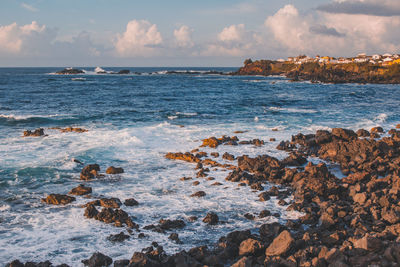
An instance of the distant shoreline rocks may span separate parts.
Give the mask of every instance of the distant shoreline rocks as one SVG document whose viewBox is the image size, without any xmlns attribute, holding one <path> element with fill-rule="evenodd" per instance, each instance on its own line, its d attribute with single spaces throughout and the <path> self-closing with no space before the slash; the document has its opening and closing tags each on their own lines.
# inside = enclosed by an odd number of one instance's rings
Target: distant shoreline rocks
<svg viewBox="0 0 400 267">
<path fill-rule="evenodd" d="M 57 71 L 56 74 L 63 75 L 69 75 L 82 74 L 86 73 L 82 70 L 73 68 L 66 68 L 60 71 Z"/>
</svg>

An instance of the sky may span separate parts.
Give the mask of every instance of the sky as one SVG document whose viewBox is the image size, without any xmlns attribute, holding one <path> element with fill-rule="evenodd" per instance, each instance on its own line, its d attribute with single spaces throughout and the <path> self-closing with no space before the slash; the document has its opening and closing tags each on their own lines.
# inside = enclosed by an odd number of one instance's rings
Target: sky
<svg viewBox="0 0 400 267">
<path fill-rule="evenodd" d="M 245 58 L 260 59 L 276 59 L 303 54 L 310 55 L 351 56 L 360 53 L 400 53 L 400 0 L 394 0 L 211 0 L 196 1 L 164 0 L 31 0 L 0 0 L 0 67 L 37 66 L 133 66 L 241 66 Z"/>
</svg>

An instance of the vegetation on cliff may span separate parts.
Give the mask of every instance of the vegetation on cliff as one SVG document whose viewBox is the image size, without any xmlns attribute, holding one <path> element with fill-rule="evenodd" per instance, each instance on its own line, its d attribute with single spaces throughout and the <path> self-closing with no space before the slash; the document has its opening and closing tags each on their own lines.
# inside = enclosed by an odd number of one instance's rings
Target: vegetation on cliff
<svg viewBox="0 0 400 267">
<path fill-rule="evenodd" d="M 291 62 L 282 62 L 267 60 L 260 60 L 254 61 L 248 59 L 244 62 L 244 66 L 234 73 L 234 75 L 261 75 L 265 76 L 276 75 L 283 75 L 289 78 L 293 81 L 304 81 L 331 83 L 375 83 L 396 84 L 400 83 L 400 65 L 396 64 L 385 66 L 380 64 L 362 63 L 335 64 L 311 63 L 295 64 Z"/>
</svg>

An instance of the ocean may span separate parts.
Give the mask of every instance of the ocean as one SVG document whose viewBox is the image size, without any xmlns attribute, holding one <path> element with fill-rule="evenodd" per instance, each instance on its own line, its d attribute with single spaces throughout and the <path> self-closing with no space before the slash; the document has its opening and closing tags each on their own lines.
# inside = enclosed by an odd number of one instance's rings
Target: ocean
<svg viewBox="0 0 400 267">
<path fill-rule="evenodd" d="M 49 260 L 54 264 L 66 263 L 72 266 L 79 266 L 97 250 L 115 259 L 129 259 L 133 253 L 147 247 L 154 241 L 162 245 L 169 254 L 196 246 L 213 244 L 222 236 L 234 230 L 254 229 L 263 224 L 277 221 L 283 223 L 301 215 L 277 204 L 277 198 L 264 202 L 258 201 L 258 193 L 247 187 L 224 180 L 230 171 L 221 169 L 211 169 L 210 174 L 215 180 L 197 178 L 194 164 L 165 159 L 166 152 L 186 152 L 199 147 L 203 138 L 236 135 L 240 140 L 265 139 L 265 146 L 241 145 L 199 149 L 208 153 L 214 152 L 253 156 L 267 154 L 282 159 L 288 155 L 275 149 L 279 142 L 299 133 L 311 133 L 317 130 L 338 127 L 356 129 L 380 126 L 388 130 L 400 122 L 400 85 L 342 84 L 315 84 L 307 82 L 291 82 L 283 77 L 234 76 L 206 74 L 209 70 L 229 73 L 237 68 L 129 68 L 134 74 L 124 75 L 108 74 L 96 74 L 93 68 L 83 68 L 87 73 L 78 75 L 55 75 L 54 72 L 63 68 L 0 68 L 0 263 L 4 264 L 14 259 L 37 262 Z M 84 217 L 82 205 L 98 197 L 134 198 L 141 204 L 133 207 L 121 207 L 138 223 L 146 238 L 139 238 L 135 231 L 131 238 L 121 243 L 110 242 L 106 237 L 127 230 Z M 92 198 L 78 196 L 76 202 L 63 206 L 41 204 L 41 199 L 52 193 L 66 194 L 81 183 L 93 188 Z M 125 171 L 122 175 L 110 175 L 87 182 L 81 181 L 79 175 L 82 168 L 74 159 L 87 164 L 98 163 L 103 174 L 108 166 L 122 167 Z M 186 223 L 185 228 L 163 234 L 142 229 L 145 225 L 155 224 L 161 219 L 183 219 Z M 202 218 L 210 211 L 217 213 L 222 223 L 211 227 L 202 222 Z M 266 209 L 281 216 L 250 220 L 244 217 L 245 213 L 257 214 Z M 89 129 L 84 133 L 65 133 L 49 128 L 71 126 Z M 23 137 L 23 130 L 32 130 L 42 127 L 47 137 Z M 183 244 L 177 244 L 167 238 L 171 232 L 177 232 Z M 191 194 L 202 189 L 207 195 L 202 198 L 191 198 Z M 191 223 L 187 219 L 192 215 L 200 219 Z M 107 71 L 118 71 L 125 68 L 103 68 Z M 219 157 L 217 162 L 232 163 Z M 189 175 L 194 180 L 180 181 Z M 200 181 L 199 185 L 193 186 L 192 181 Z M 222 186 L 210 186 L 217 181 Z M 273 185 L 265 184 L 266 190 Z"/>
</svg>

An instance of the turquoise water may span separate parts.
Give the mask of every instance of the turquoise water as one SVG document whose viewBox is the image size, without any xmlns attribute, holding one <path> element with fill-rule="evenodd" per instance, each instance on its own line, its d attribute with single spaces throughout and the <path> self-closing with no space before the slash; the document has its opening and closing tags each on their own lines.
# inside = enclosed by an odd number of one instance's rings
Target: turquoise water
<svg viewBox="0 0 400 267">
<path fill-rule="evenodd" d="M 167 160 L 163 156 L 168 152 L 189 151 L 201 144 L 200 140 L 212 136 L 233 135 L 235 130 L 247 130 L 242 134 L 237 134 L 240 140 L 277 138 L 277 142 L 267 142 L 264 147 L 244 146 L 221 146 L 216 149 L 201 149 L 207 152 L 229 152 L 235 155 L 269 154 L 282 159 L 286 153 L 274 150 L 279 141 L 299 132 L 307 133 L 332 127 L 369 128 L 379 125 L 388 130 L 400 122 L 400 85 L 376 85 L 291 83 L 282 77 L 262 77 L 209 75 L 202 73 L 210 68 L 177 69 L 173 68 L 131 68 L 133 75 L 94 74 L 94 68 L 87 68 L 85 75 L 61 76 L 52 74 L 60 68 L 2 68 L 0 75 L 0 264 L 16 258 L 23 260 L 43 261 L 48 259 L 55 263 L 66 263 L 76 266 L 95 251 L 100 251 L 116 259 L 130 258 L 133 253 L 157 241 L 170 253 L 202 244 L 211 244 L 224 234 L 237 229 L 252 229 L 266 222 L 282 221 L 298 216 L 277 205 L 274 198 L 264 203 L 256 201 L 259 197 L 248 188 L 224 181 L 229 171 L 215 170 L 209 174 L 217 179 L 213 181 L 200 180 L 200 185 L 192 187 L 192 181 L 183 182 L 178 179 L 184 176 L 195 176 L 194 165 Z M 125 174 L 87 182 L 93 189 L 93 196 L 117 197 L 122 200 L 133 197 L 141 203 L 136 207 L 123 207 L 141 227 L 156 223 L 160 218 L 185 219 L 193 215 L 203 218 L 208 211 L 215 211 L 225 223 L 210 228 L 199 220 L 176 232 L 185 244 L 179 246 L 167 239 L 169 235 L 143 231 L 148 237 L 144 239 L 137 238 L 137 233 L 122 244 L 108 242 L 107 235 L 119 233 L 125 229 L 84 218 L 81 206 L 89 200 L 78 196 L 77 201 L 67 206 L 47 206 L 39 201 L 49 193 L 66 193 L 81 182 L 79 178 L 80 166 L 72 160 L 77 159 L 87 164 L 98 163 L 103 171 L 110 165 L 124 167 Z M 279 219 L 271 217 L 249 221 L 242 216 L 248 212 L 256 214 L 265 208 L 282 215 Z M 22 138 L 23 130 L 43 127 L 48 137 Z M 82 127 L 88 129 L 88 133 L 61 133 L 48 127 Z M 188 195 L 203 189 L 208 194 L 204 199 L 193 199 Z M 167 74 L 172 70 L 184 71 L 191 70 L 191 74 Z M 236 69 L 217 68 L 216 71 L 229 72 Z M 216 181 L 222 182 L 223 186 L 210 186 Z M 108 71 L 119 71 L 119 68 L 104 68 Z M 219 158 L 219 162 L 230 163 Z"/>
</svg>

